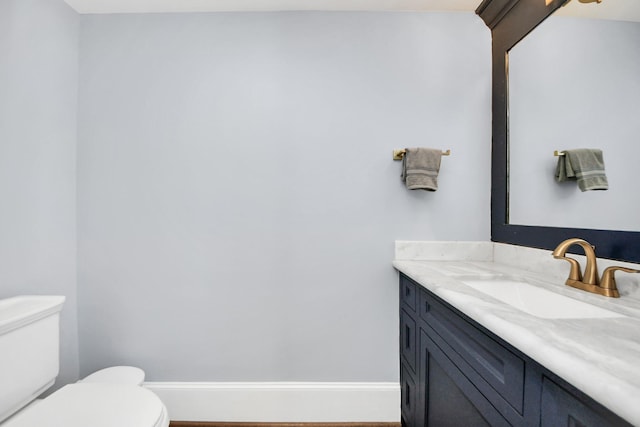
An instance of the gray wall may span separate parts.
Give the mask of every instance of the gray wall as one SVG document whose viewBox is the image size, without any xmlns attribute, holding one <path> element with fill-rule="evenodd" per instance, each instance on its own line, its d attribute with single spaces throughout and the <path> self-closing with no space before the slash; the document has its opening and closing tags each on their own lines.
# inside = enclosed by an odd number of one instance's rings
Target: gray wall
<svg viewBox="0 0 640 427">
<path fill-rule="evenodd" d="M 78 374 L 78 349 L 76 309 L 76 116 L 78 65 L 78 41 L 79 17 L 62 1 L 40 0 L 1 0 L 0 5 L 0 198 L 2 205 L 0 212 L 0 298 L 24 294 L 56 294 L 68 297 L 61 318 L 61 370 L 59 382 L 64 383 L 75 380 Z"/>
<path fill-rule="evenodd" d="M 112 364 L 129 363 L 144 367 L 150 380 L 203 381 L 390 381 L 397 380 L 397 283 L 392 264 L 394 239 L 488 240 L 490 187 L 490 34 L 479 18 L 470 13 L 238 13 L 155 15 L 89 15 L 81 17 L 78 156 L 78 261 L 81 374 Z M 391 160 L 392 148 L 428 146 L 452 150 L 452 156 L 443 158 L 439 192 L 407 192 L 400 181 L 400 163 Z"/>
</svg>

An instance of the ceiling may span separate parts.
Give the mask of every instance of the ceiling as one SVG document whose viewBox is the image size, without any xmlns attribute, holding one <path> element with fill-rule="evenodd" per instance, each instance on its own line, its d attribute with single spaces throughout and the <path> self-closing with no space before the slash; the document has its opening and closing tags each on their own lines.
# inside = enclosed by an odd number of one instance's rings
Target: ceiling
<svg viewBox="0 0 640 427">
<path fill-rule="evenodd" d="M 254 11 L 453 11 L 474 12 L 482 0 L 65 0 L 71 7 L 81 14 L 100 13 L 150 13 L 195 12 Z M 565 15 L 619 20 L 640 21 L 640 0 L 604 0 L 600 3 L 583 3 L 573 0 L 560 10 L 558 14 Z"/>
<path fill-rule="evenodd" d="M 150 13 L 173 12 L 208 12 L 233 11 L 377 11 L 475 11 L 481 0 L 64 0 L 79 13 Z"/>
</svg>

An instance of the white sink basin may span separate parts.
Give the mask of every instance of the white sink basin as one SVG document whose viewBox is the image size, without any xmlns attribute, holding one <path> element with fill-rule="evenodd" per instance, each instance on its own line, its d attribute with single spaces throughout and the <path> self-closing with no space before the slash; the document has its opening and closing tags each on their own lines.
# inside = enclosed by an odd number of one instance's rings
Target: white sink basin
<svg viewBox="0 0 640 427">
<path fill-rule="evenodd" d="M 574 299 L 534 285 L 520 279 L 505 277 L 496 277 L 488 278 L 460 278 L 464 284 L 527 313 L 540 318 L 557 319 L 588 318 L 607 318 L 624 317 L 624 315 L 578 300 Z"/>
</svg>

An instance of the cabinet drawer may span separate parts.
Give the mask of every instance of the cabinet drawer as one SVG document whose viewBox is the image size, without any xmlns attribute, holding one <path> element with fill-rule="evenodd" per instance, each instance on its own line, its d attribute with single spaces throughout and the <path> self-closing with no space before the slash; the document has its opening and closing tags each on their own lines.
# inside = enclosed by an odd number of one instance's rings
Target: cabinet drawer
<svg viewBox="0 0 640 427">
<path fill-rule="evenodd" d="M 520 358 L 487 335 L 446 307 L 425 291 L 420 291 L 419 315 L 430 328 L 438 334 L 465 363 L 461 364 L 460 368 L 469 378 L 480 377 L 495 392 L 486 394 L 497 394 L 519 414 L 523 416 L 525 362 Z M 492 399 L 495 405 L 498 399 Z"/>
<path fill-rule="evenodd" d="M 408 308 L 412 311 L 416 312 L 416 308 L 418 289 L 418 285 L 406 277 L 401 275 L 400 282 L 400 300 L 401 306 Z"/>
<path fill-rule="evenodd" d="M 404 310 L 401 310 L 400 321 L 400 337 L 401 353 L 408 366 L 409 366 L 414 374 L 418 371 L 416 369 L 417 349 L 417 343 L 418 335 L 416 322 L 411 315 Z"/>
</svg>

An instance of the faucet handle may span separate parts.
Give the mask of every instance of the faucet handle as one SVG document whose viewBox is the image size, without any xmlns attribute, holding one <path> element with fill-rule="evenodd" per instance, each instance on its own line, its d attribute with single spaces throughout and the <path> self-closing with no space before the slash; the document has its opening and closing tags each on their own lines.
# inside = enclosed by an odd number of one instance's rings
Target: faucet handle
<svg viewBox="0 0 640 427">
<path fill-rule="evenodd" d="M 559 259 L 565 260 L 570 263 L 571 267 L 567 281 L 582 281 L 582 276 L 581 267 L 577 260 L 573 258 L 562 256 L 554 255 L 554 258 Z"/>
<path fill-rule="evenodd" d="M 615 278 L 615 271 L 620 270 L 624 272 L 631 273 L 640 273 L 640 270 L 625 267 L 617 266 L 613 266 L 605 269 L 602 275 L 602 278 L 600 283 L 600 287 L 607 290 L 612 294 L 607 296 L 619 297 L 619 293 L 617 289 Z"/>
</svg>

